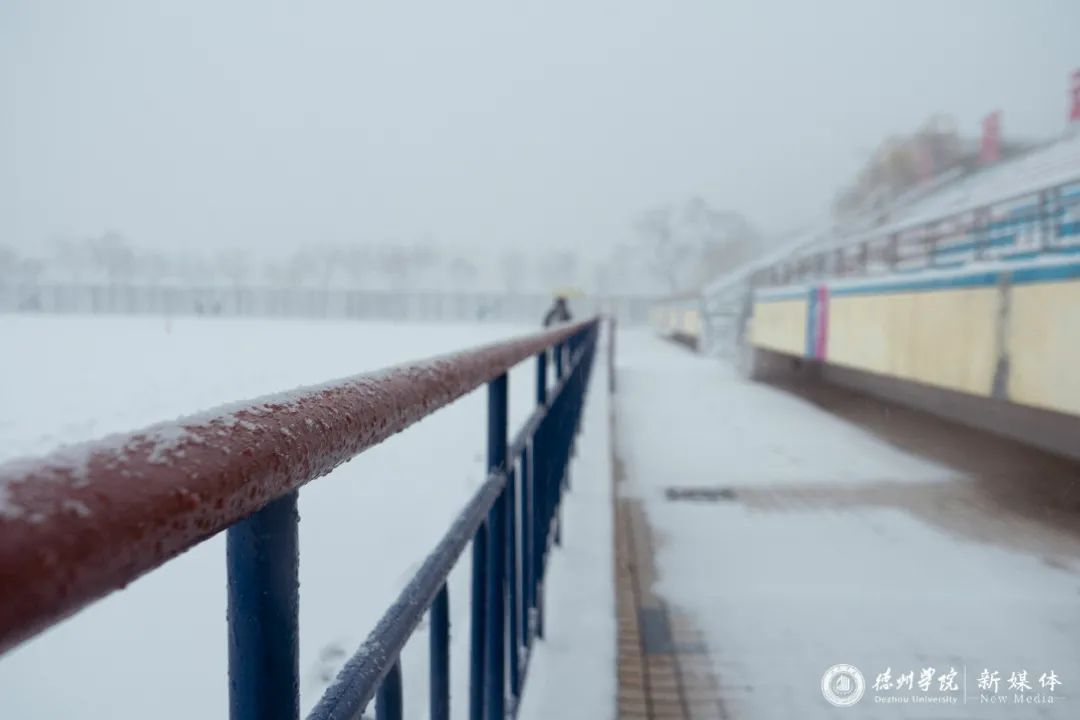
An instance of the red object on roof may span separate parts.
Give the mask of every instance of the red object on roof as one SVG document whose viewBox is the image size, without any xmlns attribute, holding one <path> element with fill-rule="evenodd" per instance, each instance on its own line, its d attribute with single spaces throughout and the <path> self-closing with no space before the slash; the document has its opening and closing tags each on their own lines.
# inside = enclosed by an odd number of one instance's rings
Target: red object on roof
<svg viewBox="0 0 1080 720">
<path fill-rule="evenodd" d="M 980 152 L 980 164 L 990 164 L 996 162 L 1000 159 L 1001 115 L 1000 111 L 994 111 L 984 118 L 982 126 L 982 136 Z"/>
<path fill-rule="evenodd" d="M 1080 122 L 1080 68 L 1072 73 L 1070 93 L 1071 95 L 1071 103 L 1069 119 L 1070 123 Z"/>
</svg>

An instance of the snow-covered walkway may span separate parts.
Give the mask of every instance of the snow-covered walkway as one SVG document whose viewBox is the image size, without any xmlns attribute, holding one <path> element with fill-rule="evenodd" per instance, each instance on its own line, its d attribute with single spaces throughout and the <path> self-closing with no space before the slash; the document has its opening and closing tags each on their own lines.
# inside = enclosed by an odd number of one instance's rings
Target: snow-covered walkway
<svg viewBox="0 0 1080 720">
<path fill-rule="evenodd" d="M 1079 717 L 1080 709 L 1080 546 L 1076 513 L 1053 512 L 1079 477 L 1075 466 L 990 437 L 848 395 L 830 404 L 814 396 L 744 381 L 721 362 L 699 357 L 646 333 L 620 333 L 617 358 L 616 447 L 625 474 L 617 492 L 642 507 L 655 547 L 653 593 L 697 628 L 721 695 L 714 715 L 741 718 Z M 865 694 L 851 707 L 836 708 L 824 699 L 822 680 L 828 668 L 844 663 L 861 670 Z M 1026 494 L 1061 490 L 1052 503 Z M 682 717 L 706 717 L 684 707 Z"/>
</svg>

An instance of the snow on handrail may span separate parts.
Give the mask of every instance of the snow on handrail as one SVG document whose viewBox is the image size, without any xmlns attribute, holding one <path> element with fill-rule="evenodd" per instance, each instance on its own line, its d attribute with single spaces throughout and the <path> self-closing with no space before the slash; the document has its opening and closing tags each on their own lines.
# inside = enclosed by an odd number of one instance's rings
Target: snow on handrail
<svg viewBox="0 0 1080 720">
<path fill-rule="evenodd" d="M 43 458 L 14 460 L 0 466 L 0 653 L 5 651 L 275 501 L 481 385 L 507 372 L 510 367 L 582 332 L 597 321 L 589 320 L 497 343 L 237 404 L 134 432 L 60 450 Z"/>
</svg>

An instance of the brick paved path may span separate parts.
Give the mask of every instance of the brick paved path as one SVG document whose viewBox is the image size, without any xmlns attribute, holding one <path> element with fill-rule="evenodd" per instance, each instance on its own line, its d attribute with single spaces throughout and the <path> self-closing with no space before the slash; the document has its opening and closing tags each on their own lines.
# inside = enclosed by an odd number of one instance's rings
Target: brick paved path
<svg viewBox="0 0 1080 720">
<path fill-rule="evenodd" d="M 668 606 L 652 589 L 655 574 L 654 559 L 654 538 L 639 500 L 620 497 L 619 490 L 623 479 L 622 464 L 616 452 L 612 460 L 614 475 L 616 591 L 618 623 L 618 718 L 626 720 L 712 720 L 728 717 L 721 702 L 719 689 L 703 639 L 689 618 Z"/>
</svg>

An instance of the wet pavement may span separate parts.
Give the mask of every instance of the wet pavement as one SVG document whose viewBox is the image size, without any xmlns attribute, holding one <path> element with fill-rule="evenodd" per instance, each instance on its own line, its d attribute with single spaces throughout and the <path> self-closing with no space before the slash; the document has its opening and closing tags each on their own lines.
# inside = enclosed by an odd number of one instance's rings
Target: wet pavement
<svg viewBox="0 0 1080 720">
<path fill-rule="evenodd" d="M 645 335 L 628 337 L 620 348 L 615 438 L 620 717 L 631 718 L 881 718 L 1080 718 L 1080 606 L 1080 465 L 1007 440 L 827 385 L 774 387 L 747 383 L 719 364 Z M 861 674 L 862 695 L 847 708 L 827 702 L 822 680 L 833 665 L 851 665 Z"/>
</svg>

